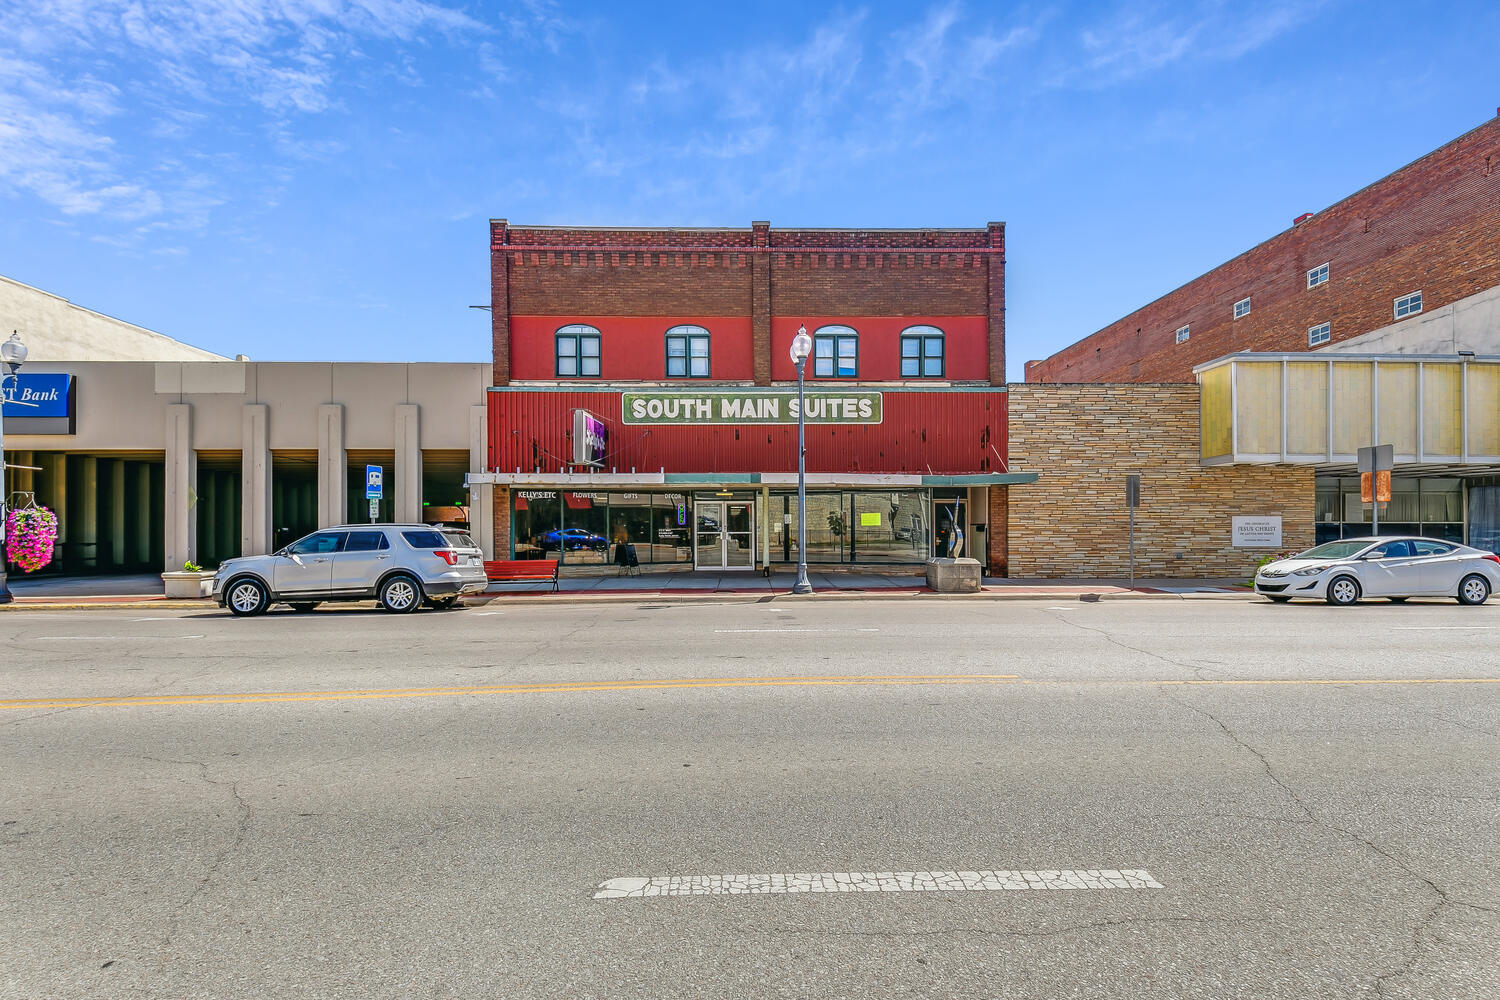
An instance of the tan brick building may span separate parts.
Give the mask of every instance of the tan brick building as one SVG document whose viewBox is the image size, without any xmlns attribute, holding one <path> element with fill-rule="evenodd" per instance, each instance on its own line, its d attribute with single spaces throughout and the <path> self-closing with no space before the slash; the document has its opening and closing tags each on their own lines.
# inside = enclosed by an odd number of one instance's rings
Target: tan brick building
<svg viewBox="0 0 1500 1000">
<path fill-rule="evenodd" d="M 1205 467 L 1200 464 L 1198 385 L 1188 384 L 1118 384 L 1010 385 L 1010 471 L 1041 473 L 1038 483 L 1009 487 L 1004 512 L 1010 577 L 1124 577 L 1128 571 L 1128 513 L 1124 503 L 1126 474 L 1141 475 L 1142 502 L 1135 519 L 1136 575 L 1148 577 L 1248 577 L 1262 556 L 1273 550 L 1233 547 L 1231 533 L 1232 518 L 1237 515 L 1280 516 L 1284 549 L 1301 549 L 1314 544 L 1314 471 L 1307 466 L 1275 465 Z"/>
</svg>

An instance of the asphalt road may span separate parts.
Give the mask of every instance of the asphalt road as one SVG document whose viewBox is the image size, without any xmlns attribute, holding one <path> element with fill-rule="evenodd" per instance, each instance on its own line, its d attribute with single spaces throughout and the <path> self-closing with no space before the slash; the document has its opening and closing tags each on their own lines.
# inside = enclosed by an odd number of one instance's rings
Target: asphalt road
<svg viewBox="0 0 1500 1000">
<path fill-rule="evenodd" d="M 365 609 L 239 620 L 204 612 L 3 613 L 0 721 L 0 997 L 1151 997 L 1489 997 L 1500 993 L 1500 605 L 1277 606 L 1242 601 L 998 602 L 891 600 L 512 606 L 396 618 Z M 898 872 L 1147 872 L 1157 888 L 966 889 L 594 897 L 603 884 L 681 886 L 672 876 L 815 875 L 903 887 Z"/>
</svg>

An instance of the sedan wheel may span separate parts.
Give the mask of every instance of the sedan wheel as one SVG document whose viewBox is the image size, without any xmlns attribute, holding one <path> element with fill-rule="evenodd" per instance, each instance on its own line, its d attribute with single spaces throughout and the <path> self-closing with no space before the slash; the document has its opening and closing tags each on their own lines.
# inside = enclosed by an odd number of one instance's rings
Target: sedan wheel
<svg viewBox="0 0 1500 1000">
<path fill-rule="evenodd" d="M 242 617 L 259 615 L 265 612 L 269 605 L 268 595 L 264 586 L 254 579 L 243 579 L 232 583 L 226 595 L 226 604 L 233 615 Z"/>
<path fill-rule="evenodd" d="M 1482 577 L 1476 574 L 1466 577 L 1460 584 L 1458 594 L 1458 602 L 1467 605 L 1481 605 L 1485 603 L 1491 591 L 1488 582 Z"/>
<path fill-rule="evenodd" d="M 379 602 L 385 610 L 395 613 L 408 613 L 417 609 L 422 603 L 421 587 L 414 578 L 403 575 L 389 577 L 382 585 L 379 594 Z"/>
<path fill-rule="evenodd" d="M 1326 599 L 1328 603 L 1340 606 L 1347 606 L 1356 603 L 1360 596 L 1360 588 L 1357 582 L 1351 577 L 1341 576 L 1332 581 L 1328 586 Z"/>
</svg>

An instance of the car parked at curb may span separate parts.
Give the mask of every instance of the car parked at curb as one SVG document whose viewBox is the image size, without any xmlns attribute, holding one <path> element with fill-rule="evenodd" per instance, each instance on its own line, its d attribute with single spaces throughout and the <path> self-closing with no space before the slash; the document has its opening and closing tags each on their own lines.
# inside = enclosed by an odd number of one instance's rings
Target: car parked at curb
<svg viewBox="0 0 1500 1000">
<path fill-rule="evenodd" d="M 481 550 L 466 532 L 417 524 L 342 525 L 317 531 L 272 554 L 226 560 L 215 574 L 212 593 L 216 602 L 236 616 L 260 615 L 276 603 L 285 603 L 299 611 L 312 611 L 320 602 L 377 600 L 383 609 L 395 613 L 413 612 L 425 603 L 443 610 L 455 606 L 463 595 L 485 591 L 488 584 Z"/>
<path fill-rule="evenodd" d="M 1402 602 L 1412 597 L 1450 597 L 1465 605 L 1482 605 L 1500 585 L 1500 555 L 1460 544 L 1416 536 L 1390 536 L 1335 540 L 1266 565 L 1257 572 L 1254 583 L 1256 592 L 1279 604 L 1295 598 L 1319 599 L 1335 605 L 1351 605 L 1366 597 Z"/>
</svg>

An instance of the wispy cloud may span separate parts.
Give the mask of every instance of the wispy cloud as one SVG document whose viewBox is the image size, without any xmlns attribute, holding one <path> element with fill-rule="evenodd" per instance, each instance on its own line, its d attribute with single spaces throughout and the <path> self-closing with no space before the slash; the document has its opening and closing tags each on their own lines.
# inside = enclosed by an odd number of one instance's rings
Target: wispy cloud
<svg viewBox="0 0 1500 1000">
<path fill-rule="evenodd" d="M 0 57 L 0 192 L 29 193 L 69 216 L 94 215 L 130 224 L 165 217 L 177 226 L 205 225 L 210 207 L 230 194 L 210 195 L 215 179 L 209 164 L 184 156 L 165 169 L 163 149 L 188 149 L 223 130 L 263 135 L 270 151 L 286 158 L 317 159 L 339 151 L 336 141 L 292 139 L 294 119 L 340 109 L 342 79 L 366 57 L 361 47 L 369 43 L 399 46 L 418 44 L 425 38 L 482 39 L 505 30 L 535 30 L 554 36 L 562 22 L 551 8 L 535 0 L 496 28 L 463 11 L 426 0 L 55 0 L 34 0 L 8 7 L 4 22 L 14 55 Z M 410 62 L 396 58 L 381 68 L 389 79 L 414 87 L 421 79 Z"/>
</svg>

